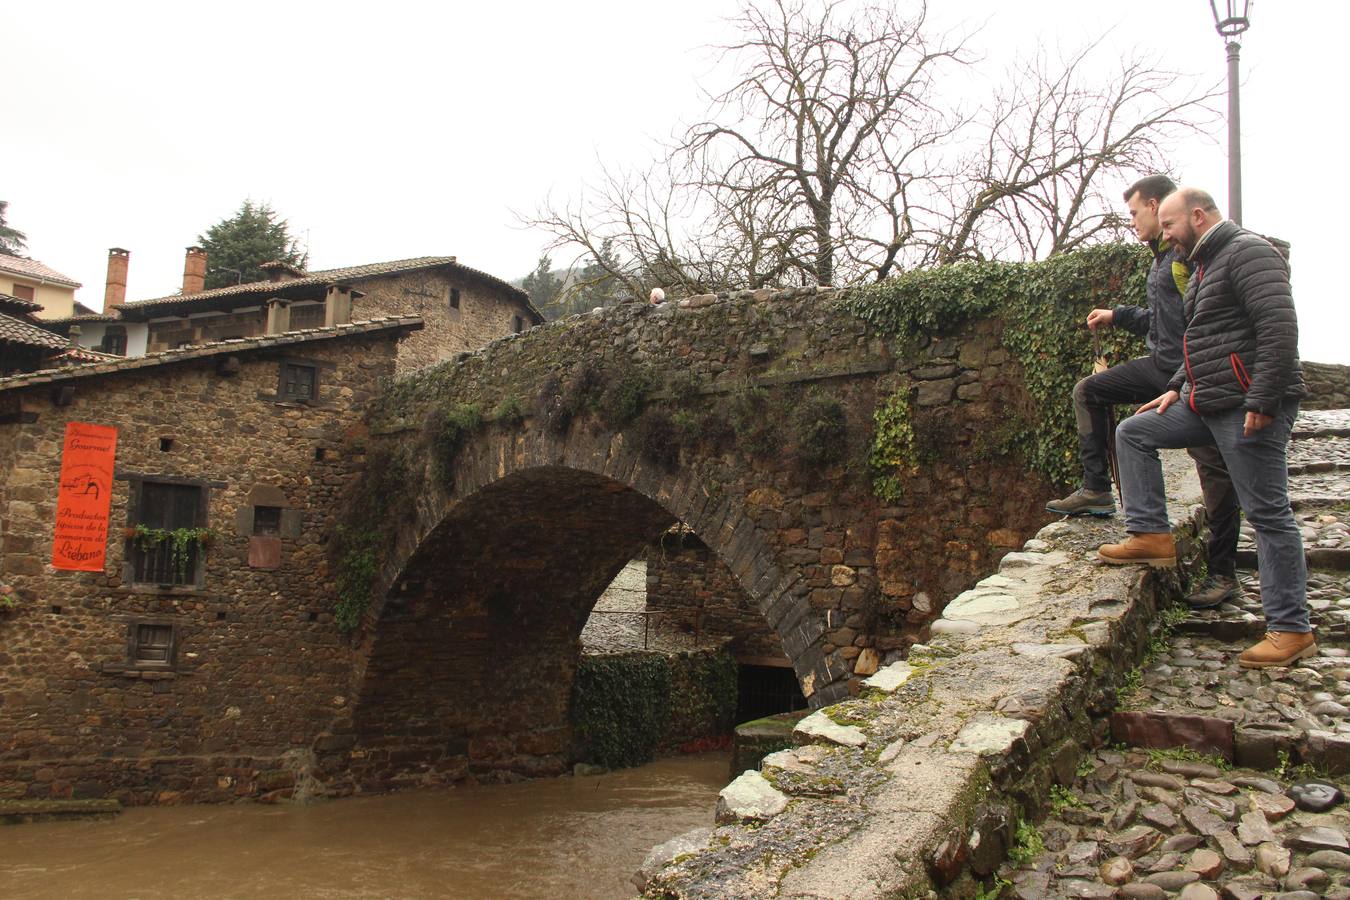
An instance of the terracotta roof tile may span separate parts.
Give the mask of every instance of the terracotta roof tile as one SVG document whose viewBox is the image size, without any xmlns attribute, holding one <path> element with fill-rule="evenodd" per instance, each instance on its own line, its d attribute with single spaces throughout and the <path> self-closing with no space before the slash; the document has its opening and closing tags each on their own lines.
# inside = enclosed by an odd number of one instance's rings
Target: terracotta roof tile
<svg viewBox="0 0 1350 900">
<path fill-rule="evenodd" d="M 0 311 L 23 314 L 39 311 L 43 308 L 41 304 L 33 300 L 24 299 L 0 292 Z"/>
<path fill-rule="evenodd" d="M 118 361 L 125 358 L 116 354 L 110 354 L 84 347 L 69 347 L 52 357 L 53 361 L 80 363 L 92 363 Z"/>
<path fill-rule="evenodd" d="M 109 360 L 59 369 L 49 369 L 0 379 L 0 391 L 40 384 L 159 366 L 204 357 L 236 354 L 294 344 L 305 343 L 389 330 L 417 330 L 423 328 L 423 320 L 416 316 L 391 316 L 341 325 L 194 345 L 136 357 L 113 357 Z"/>
<path fill-rule="evenodd" d="M 22 319 L 0 313 L 0 341 L 52 349 L 65 348 L 68 342 L 60 336 Z"/>
<path fill-rule="evenodd" d="M 0 254 L 0 272 L 6 272 L 19 275 L 27 278 L 51 282 L 78 289 L 82 285 L 73 279 L 49 267 L 37 260 Z"/>
</svg>

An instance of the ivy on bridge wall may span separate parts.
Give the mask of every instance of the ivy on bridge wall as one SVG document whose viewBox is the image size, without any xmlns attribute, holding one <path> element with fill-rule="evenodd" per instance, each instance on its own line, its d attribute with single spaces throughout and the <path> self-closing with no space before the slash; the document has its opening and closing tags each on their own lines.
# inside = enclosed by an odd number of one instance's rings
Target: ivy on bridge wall
<svg viewBox="0 0 1350 900">
<path fill-rule="evenodd" d="M 1031 263 L 974 262 L 914 271 L 849 293 L 843 303 L 859 317 L 902 342 L 923 342 L 935 336 L 952 334 L 974 319 L 992 317 L 1003 320 L 1006 345 L 1023 366 L 1026 387 L 1035 404 L 1034 420 L 1022 424 L 1002 441 L 1021 450 L 1030 466 L 1060 484 L 1078 480 L 1077 439 L 1070 395 L 1076 382 L 1091 372 L 1092 344 L 1084 323 L 1091 308 L 1143 303 L 1150 253 L 1143 244 L 1111 243 Z M 875 488 L 883 500 L 893 500 L 897 471 L 920 464 L 905 398 L 892 398 L 878 407 L 871 463 Z M 1142 340 L 1118 328 L 1101 331 L 1102 344 L 1113 364 L 1144 353 Z"/>
</svg>

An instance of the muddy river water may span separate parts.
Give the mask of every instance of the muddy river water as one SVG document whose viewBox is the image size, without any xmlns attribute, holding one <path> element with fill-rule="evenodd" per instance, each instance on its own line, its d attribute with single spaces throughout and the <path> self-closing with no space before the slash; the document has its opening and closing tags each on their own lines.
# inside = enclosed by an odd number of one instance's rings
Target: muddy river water
<svg viewBox="0 0 1350 900">
<path fill-rule="evenodd" d="M 511 785 L 488 785 L 347 799 L 304 806 L 241 805 L 135 808 L 110 821 L 51 822 L 0 828 L 0 898 L 85 898 L 157 900 L 161 898 L 514 898 L 627 898 L 636 894 L 629 880 L 651 846 L 692 828 L 711 824 L 718 790 L 728 781 L 729 753 L 706 753 L 660 760 L 643 767 L 594 777 L 551 779 Z"/>
</svg>

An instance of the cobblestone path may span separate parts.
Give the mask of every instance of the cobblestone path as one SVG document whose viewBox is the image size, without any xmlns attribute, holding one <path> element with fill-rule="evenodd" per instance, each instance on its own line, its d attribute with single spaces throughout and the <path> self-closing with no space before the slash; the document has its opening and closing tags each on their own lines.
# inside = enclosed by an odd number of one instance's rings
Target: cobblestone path
<svg viewBox="0 0 1350 900">
<path fill-rule="evenodd" d="M 1185 614 L 1159 632 L 1149 657 L 1130 681 L 1110 722 L 1111 743 L 1085 758 L 1072 785 L 1053 789 L 1048 819 L 1036 830 L 1024 825 L 1014 857 L 1001 871 L 1007 895 L 1023 898 L 1169 898 L 1350 898 L 1350 805 L 1344 802 L 1350 760 L 1350 410 L 1305 413 L 1299 417 L 1289 455 L 1291 492 L 1309 560 L 1309 602 L 1320 645 L 1320 655 L 1290 668 L 1247 671 L 1237 667 L 1237 655 L 1263 632 L 1253 533 L 1244 522 L 1239 555 L 1243 598 L 1216 610 Z"/>
</svg>

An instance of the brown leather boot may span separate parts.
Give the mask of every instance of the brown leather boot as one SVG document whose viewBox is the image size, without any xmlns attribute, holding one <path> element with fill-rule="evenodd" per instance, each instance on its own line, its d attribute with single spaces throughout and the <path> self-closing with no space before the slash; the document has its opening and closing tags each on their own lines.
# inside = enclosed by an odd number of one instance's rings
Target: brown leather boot
<svg viewBox="0 0 1350 900">
<path fill-rule="evenodd" d="M 1313 633 L 1281 632 L 1268 632 L 1262 641 L 1243 652 L 1239 658 L 1240 667 L 1247 668 L 1282 667 L 1291 665 L 1298 660 L 1317 655 L 1318 649 Z"/>
<path fill-rule="evenodd" d="M 1168 567 L 1176 565 L 1175 545 L 1171 533 L 1141 533 L 1130 535 L 1125 542 L 1118 544 L 1106 544 L 1099 547 L 1098 558 L 1105 563 L 1117 565 L 1144 563 L 1156 567 Z"/>
</svg>

